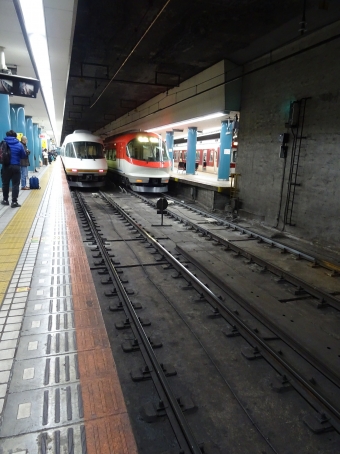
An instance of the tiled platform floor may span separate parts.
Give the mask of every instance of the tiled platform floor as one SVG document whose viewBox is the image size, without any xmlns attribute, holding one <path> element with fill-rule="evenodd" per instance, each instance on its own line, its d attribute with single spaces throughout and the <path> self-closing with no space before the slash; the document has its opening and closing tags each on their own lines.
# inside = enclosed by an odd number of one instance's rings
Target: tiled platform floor
<svg viewBox="0 0 340 454">
<path fill-rule="evenodd" d="M 18 255 L 8 286 L 3 275 L 3 300 L 0 312 L 1 337 L 0 344 L 0 410 L 1 416 L 0 453 L 58 453 L 71 452 L 77 454 L 136 453 L 137 451 L 98 302 L 67 184 L 58 161 L 41 178 L 41 191 L 32 191 L 0 235 L 0 253 L 8 254 L 8 246 L 12 240 Z M 15 256 L 4 262 L 4 267 L 10 268 L 7 264 L 15 261 Z"/>
</svg>

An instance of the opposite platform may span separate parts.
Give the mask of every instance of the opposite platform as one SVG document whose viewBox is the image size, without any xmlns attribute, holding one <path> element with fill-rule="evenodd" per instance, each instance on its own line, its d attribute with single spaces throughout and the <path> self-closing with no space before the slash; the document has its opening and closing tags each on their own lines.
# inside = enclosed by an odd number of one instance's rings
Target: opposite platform
<svg viewBox="0 0 340 454">
<path fill-rule="evenodd" d="M 0 254 L 11 258 L 1 263 L 3 300 L 0 312 L 1 329 L 0 352 L 0 408 L 1 412 L 0 453 L 79 453 L 98 454 L 115 453 L 120 454 L 137 453 L 136 447 L 99 305 L 67 183 L 59 159 L 41 175 L 41 191 L 30 191 L 22 205 L 13 216 L 0 235 Z M 9 283 L 5 280 L 12 273 Z"/>
</svg>

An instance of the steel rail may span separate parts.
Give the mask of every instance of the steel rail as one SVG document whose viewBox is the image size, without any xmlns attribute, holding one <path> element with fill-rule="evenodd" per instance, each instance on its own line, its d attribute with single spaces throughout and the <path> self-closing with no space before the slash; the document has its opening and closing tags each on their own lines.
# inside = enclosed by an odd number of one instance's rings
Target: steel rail
<svg viewBox="0 0 340 454">
<path fill-rule="evenodd" d="M 285 369 L 286 373 L 291 377 L 290 382 L 295 389 L 315 408 L 319 411 L 321 406 L 322 411 L 331 413 L 330 419 L 333 426 L 340 434 L 340 410 L 334 407 L 331 402 L 319 393 L 308 380 L 303 377 L 276 352 L 265 342 L 231 310 L 225 306 L 217 296 L 208 288 L 192 273 L 184 266 L 143 228 L 127 213 L 116 203 L 100 191 L 101 196 L 108 202 L 134 226 L 136 230 L 142 234 L 152 246 L 160 252 L 173 266 L 177 271 L 186 277 L 192 284 L 195 289 L 216 304 L 219 310 L 228 315 L 238 327 L 259 345 L 265 352 L 270 365 L 274 361 Z M 314 398 L 311 403 L 311 396 Z"/>
<path fill-rule="evenodd" d="M 255 239 L 260 240 L 272 246 L 298 256 L 310 262 L 317 263 L 316 258 L 309 255 L 301 252 L 295 249 L 273 240 L 263 235 L 258 234 L 250 230 L 216 216 L 213 214 L 205 212 L 204 211 L 194 207 L 190 207 L 186 204 L 177 200 L 174 198 L 165 194 L 161 194 L 165 197 L 173 201 L 177 204 L 187 209 L 195 212 L 203 216 L 215 219 L 219 224 L 240 232 L 242 234 L 246 234 Z M 146 198 L 137 193 L 130 192 L 134 195 L 139 198 L 143 200 L 147 203 L 156 206 L 155 202 L 152 202 Z M 169 211 L 169 208 L 166 209 Z M 176 214 L 172 213 L 173 214 L 176 216 Z"/>
<path fill-rule="evenodd" d="M 155 355 L 151 344 L 149 338 L 145 332 L 140 320 L 126 291 L 123 285 L 108 253 L 90 215 L 82 198 L 78 192 L 75 192 L 78 201 L 87 219 L 89 225 L 96 240 L 96 242 L 105 261 L 113 282 L 115 282 L 124 301 L 130 317 L 132 319 L 140 340 L 139 346 L 143 355 L 144 359 L 148 358 L 153 366 L 149 373 L 154 376 L 154 383 L 157 389 L 161 393 L 164 404 L 164 409 L 167 413 L 168 417 L 183 453 L 202 454 L 201 449 L 191 430 L 184 416 L 180 406 L 170 387 L 162 368 Z M 168 403 L 169 407 L 165 404 Z"/>
<path fill-rule="evenodd" d="M 323 291 L 277 266 L 262 259 L 255 254 L 244 250 L 242 247 L 236 245 L 232 242 L 216 234 L 211 232 L 189 220 L 182 217 L 167 208 L 167 210 L 171 216 L 189 226 L 196 231 L 200 232 L 204 236 L 208 237 L 226 247 L 226 249 L 231 250 L 253 262 L 297 287 L 303 288 L 309 294 L 319 300 L 319 306 L 324 307 L 327 305 L 331 306 L 335 309 L 340 311 L 340 300 L 337 298 Z M 233 224 L 227 222 L 229 228 L 240 231 L 242 234 L 246 234 L 250 236 L 250 238 L 258 238 L 260 242 L 265 242 L 274 247 L 278 247 L 285 252 L 291 253 L 295 255 L 300 259 L 304 259 L 310 262 L 316 263 L 317 260 L 300 252 L 284 246 L 279 243 L 273 242 L 267 238 L 256 234 Z M 157 205 L 145 198 L 146 203 L 153 206 Z M 138 198 L 144 199 L 141 195 L 137 195 Z M 219 222 L 225 222 L 220 220 L 219 220 Z"/>
</svg>

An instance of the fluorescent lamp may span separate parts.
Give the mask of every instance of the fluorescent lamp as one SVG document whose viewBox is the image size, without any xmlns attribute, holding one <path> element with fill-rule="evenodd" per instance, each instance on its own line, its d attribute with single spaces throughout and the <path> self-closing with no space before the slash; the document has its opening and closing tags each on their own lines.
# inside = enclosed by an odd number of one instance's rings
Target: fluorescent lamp
<svg viewBox="0 0 340 454">
<path fill-rule="evenodd" d="M 38 74 L 45 102 L 55 139 L 59 138 L 58 132 L 56 127 L 55 108 L 53 94 L 51 73 L 46 31 L 44 12 L 42 0 L 19 0 L 23 16 L 25 29 L 29 40 Z"/>
<path fill-rule="evenodd" d="M 214 127 L 213 128 L 203 129 L 203 133 L 211 133 L 216 132 L 216 133 L 221 131 L 221 127 L 218 128 Z"/>
<path fill-rule="evenodd" d="M 194 118 L 179 122 L 165 125 L 147 130 L 147 132 L 155 132 L 160 131 L 166 129 L 174 128 L 192 123 L 195 123 L 225 116 L 226 114 L 222 112 L 218 112 L 216 113 L 204 116 Z"/>
</svg>

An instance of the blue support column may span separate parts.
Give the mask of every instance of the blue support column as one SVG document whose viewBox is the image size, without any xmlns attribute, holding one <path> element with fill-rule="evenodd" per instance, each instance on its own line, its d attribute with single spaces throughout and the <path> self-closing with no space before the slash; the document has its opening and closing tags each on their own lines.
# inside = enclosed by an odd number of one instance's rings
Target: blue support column
<svg viewBox="0 0 340 454">
<path fill-rule="evenodd" d="M 197 138 L 197 127 L 189 127 L 188 130 L 187 150 L 186 165 L 186 174 L 194 175 L 195 173 L 196 154 Z"/>
<path fill-rule="evenodd" d="M 167 131 L 166 134 L 166 143 L 169 154 L 170 159 L 171 163 L 171 171 L 173 171 L 174 165 L 173 155 L 174 137 L 174 132 L 172 131 Z"/>
<path fill-rule="evenodd" d="M 35 167 L 38 167 L 39 165 L 39 160 L 41 153 L 40 145 L 40 141 L 38 131 L 38 126 L 40 126 L 36 123 L 33 123 L 33 133 L 34 147 Z"/>
<path fill-rule="evenodd" d="M 18 104 L 12 104 L 10 105 L 11 115 L 11 129 L 13 129 L 17 134 L 18 141 L 22 139 L 21 138 L 24 134 L 26 137 L 26 133 L 25 114 L 24 105 Z"/>
<path fill-rule="evenodd" d="M 30 151 L 29 161 L 30 163 L 29 169 L 30 171 L 34 170 L 35 163 L 34 158 L 34 149 L 33 130 L 33 126 L 32 117 L 30 116 L 26 116 L 25 121 L 26 119 L 26 128 L 27 146 Z"/>
<path fill-rule="evenodd" d="M 14 105 L 10 105 L 10 125 L 11 123 L 10 129 L 17 131 L 18 127 L 17 120 L 17 110 Z"/>
<path fill-rule="evenodd" d="M 39 155 L 37 159 L 36 167 L 39 168 L 40 164 L 39 160 L 40 152 L 42 155 L 42 139 L 40 138 L 41 132 L 41 128 L 38 127 L 38 139 L 39 137 L 38 145 Z"/>
<path fill-rule="evenodd" d="M 10 130 L 11 128 L 10 106 L 9 101 L 9 96 L 4 94 L 0 94 L 0 141 L 2 141 L 6 135 L 6 132 Z M 2 181 L 0 178 L 0 187 L 2 187 Z M 1 164 L 0 167 L 2 167 Z"/>
<path fill-rule="evenodd" d="M 232 143 L 233 121 L 231 120 L 221 121 L 220 147 L 220 156 L 218 170 L 218 175 L 217 180 L 229 180 L 230 170 L 231 151 Z"/>
<path fill-rule="evenodd" d="M 24 106 L 19 106 L 17 112 L 17 122 L 18 120 L 17 134 L 21 134 L 25 136 L 26 136 L 26 132 L 25 113 Z M 19 141 L 22 138 L 18 136 Z"/>
</svg>

